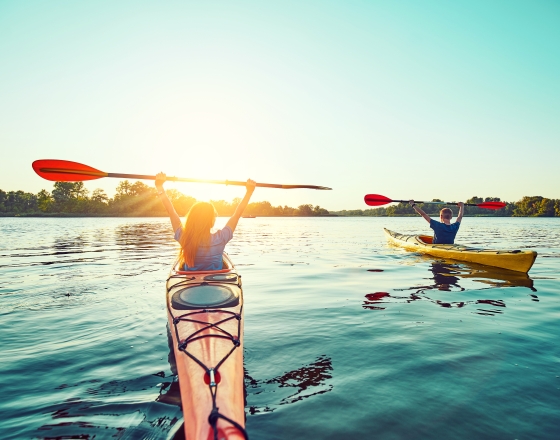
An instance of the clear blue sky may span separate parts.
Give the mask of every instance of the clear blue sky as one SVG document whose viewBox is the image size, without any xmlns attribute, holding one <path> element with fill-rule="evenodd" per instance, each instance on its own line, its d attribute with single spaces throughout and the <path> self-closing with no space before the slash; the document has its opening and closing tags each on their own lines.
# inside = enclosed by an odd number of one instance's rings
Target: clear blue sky
<svg viewBox="0 0 560 440">
<path fill-rule="evenodd" d="M 53 186 L 32 173 L 31 162 L 42 157 L 80 161 L 109 172 L 153 174 L 161 170 L 169 174 L 190 177 L 324 185 L 334 187 L 332 192 L 257 190 L 253 200 L 268 200 L 275 205 L 318 204 L 330 210 L 364 208 L 363 195 L 374 192 L 395 198 L 463 200 L 472 196 L 494 196 L 513 201 L 530 194 L 560 199 L 560 2 L 556 1 L 215 1 L 1 1 L 0 6 L 0 189 L 36 192 Z M 241 188 L 179 184 L 171 186 L 200 199 L 230 199 L 243 193 Z M 103 188 L 111 195 L 119 181 L 106 179 L 87 183 L 88 189 Z"/>
</svg>

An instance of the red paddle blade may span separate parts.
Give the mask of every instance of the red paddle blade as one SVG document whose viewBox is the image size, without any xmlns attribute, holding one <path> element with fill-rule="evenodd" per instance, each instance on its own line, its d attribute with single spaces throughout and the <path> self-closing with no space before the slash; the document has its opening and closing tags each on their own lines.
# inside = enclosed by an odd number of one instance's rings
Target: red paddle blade
<svg viewBox="0 0 560 440">
<path fill-rule="evenodd" d="M 492 210 L 496 210 L 504 208 L 507 204 L 503 202 L 484 202 L 476 205 L 476 206 L 480 208 L 488 209 Z"/>
<path fill-rule="evenodd" d="M 364 197 L 364 199 L 365 203 L 370 206 L 379 206 L 387 204 L 392 202 L 392 200 L 382 195 L 373 194 L 369 194 Z"/>
<path fill-rule="evenodd" d="M 107 173 L 101 171 L 89 166 L 71 161 L 61 160 L 37 160 L 33 162 L 32 166 L 35 172 L 41 177 L 47 180 L 54 181 L 67 181 L 71 182 L 92 180 L 107 176 Z"/>
</svg>

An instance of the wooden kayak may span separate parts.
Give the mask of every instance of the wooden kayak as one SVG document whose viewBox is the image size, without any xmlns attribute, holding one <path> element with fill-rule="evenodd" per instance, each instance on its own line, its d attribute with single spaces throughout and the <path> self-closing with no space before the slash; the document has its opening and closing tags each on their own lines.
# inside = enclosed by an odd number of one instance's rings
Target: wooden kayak
<svg viewBox="0 0 560 440">
<path fill-rule="evenodd" d="M 432 237 L 424 235 L 406 235 L 385 229 L 384 230 L 389 243 L 408 250 L 437 257 L 469 262 L 506 269 L 519 272 L 527 273 L 532 266 L 537 256 L 536 251 L 522 250 L 498 250 L 482 249 L 453 244 L 432 244 Z"/>
<path fill-rule="evenodd" d="M 239 440 L 248 438 L 245 432 L 243 350 L 243 300 L 241 280 L 230 259 L 224 254 L 222 271 L 181 271 L 174 267 L 167 281 L 167 304 L 169 324 L 173 341 L 184 418 L 185 436 L 187 440 Z"/>
</svg>

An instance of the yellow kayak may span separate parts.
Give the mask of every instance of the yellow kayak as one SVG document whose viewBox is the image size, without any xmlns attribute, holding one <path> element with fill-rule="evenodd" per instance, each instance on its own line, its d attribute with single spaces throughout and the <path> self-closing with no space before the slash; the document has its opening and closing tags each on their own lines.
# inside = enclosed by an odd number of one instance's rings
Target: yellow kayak
<svg viewBox="0 0 560 440">
<path fill-rule="evenodd" d="M 406 235 L 384 229 L 386 235 L 389 243 L 403 248 L 407 250 L 437 257 L 470 262 L 489 266 L 498 267 L 519 272 L 527 273 L 532 266 L 537 256 L 536 251 L 520 250 L 498 250 L 482 249 L 453 244 L 432 244 L 432 237 L 424 235 Z"/>
</svg>

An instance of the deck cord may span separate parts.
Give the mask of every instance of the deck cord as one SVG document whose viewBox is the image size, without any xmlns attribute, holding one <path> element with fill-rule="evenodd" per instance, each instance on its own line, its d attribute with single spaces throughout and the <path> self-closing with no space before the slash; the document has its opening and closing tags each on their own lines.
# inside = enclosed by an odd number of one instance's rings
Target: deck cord
<svg viewBox="0 0 560 440">
<path fill-rule="evenodd" d="M 215 379 L 215 376 L 218 372 L 219 368 L 225 361 L 240 345 L 240 339 L 242 312 L 242 305 L 239 313 L 218 309 L 211 310 L 207 309 L 199 310 L 178 316 L 174 316 L 168 304 L 168 311 L 172 319 L 178 345 L 178 349 L 184 353 L 204 369 L 209 378 L 209 390 L 212 397 L 212 410 L 208 417 L 208 421 L 212 428 L 214 433 L 214 440 L 218 440 L 218 434 L 217 423 L 220 418 L 228 422 L 241 432 L 245 440 L 249 439 L 247 432 L 240 424 L 220 413 L 219 409 L 216 405 L 216 399 L 218 384 Z M 207 367 L 203 362 L 187 351 L 188 344 L 195 341 L 207 337 L 213 337 L 227 339 L 231 340 L 233 346 L 229 352 L 212 368 Z M 179 334 L 178 325 L 181 321 L 202 324 L 202 328 L 188 336 L 182 341 Z M 194 315 L 202 314 L 205 313 L 222 313 L 230 316 L 215 323 L 193 319 Z M 238 319 L 237 336 L 233 335 L 220 327 L 220 325 L 233 319 Z M 211 328 L 224 334 L 199 334 Z M 167 289 L 169 295 L 170 290 L 177 287 L 179 283 Z"/>
</svg>

